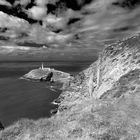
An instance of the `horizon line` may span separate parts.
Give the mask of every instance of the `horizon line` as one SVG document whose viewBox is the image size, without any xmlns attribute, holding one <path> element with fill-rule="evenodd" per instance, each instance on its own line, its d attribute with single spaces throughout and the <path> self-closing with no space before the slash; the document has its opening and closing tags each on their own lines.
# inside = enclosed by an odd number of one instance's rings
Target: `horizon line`
<svg viewBox="0 0 140 140">
<path fill-rule="evenodd" d="M 2 61 L 3 63 L 6 62 L 4 63 L 9 62 L 93 62 L 97 60 L 48 60 L 50 61 L 44 60 L 46 61 L 40 60 L 35 61 L 37 60 L 0 60 L 0 64 Z"/>
</svg>

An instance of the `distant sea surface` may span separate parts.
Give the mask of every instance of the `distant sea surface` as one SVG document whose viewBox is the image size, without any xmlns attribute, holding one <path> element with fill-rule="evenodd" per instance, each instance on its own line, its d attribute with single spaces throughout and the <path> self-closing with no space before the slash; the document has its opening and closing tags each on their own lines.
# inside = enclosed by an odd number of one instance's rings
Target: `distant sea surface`
<svg viewBox="0 0 140 140">
<path fill-rule="evenodd" d="M 52 104 L 50 103 L 59 96 L 61 92 L 60 90 L 54 91 L 50 90 L 48 85 L 44 82 L 34 82 L 18 79 L 22 76 L 31 70 L 37 68 L 41 66 L 41 62 L 23 62 L 25 61 L 19 62 L 2 62 L 1 60 L 0 65 L 0 120 L 4 126 L 7 126 L 20 119 L 25 118 L 33 119 L 35 120 L 41 118 L 48 117 L 51 115 L 50 112 L 51 110 L 56 108 L 56 106 Z M 74 75 L 78 73 L 87 67 L 92 63 L 90 62 L 44 62 L 44 66 L 70 73 Z"/>
</svg>

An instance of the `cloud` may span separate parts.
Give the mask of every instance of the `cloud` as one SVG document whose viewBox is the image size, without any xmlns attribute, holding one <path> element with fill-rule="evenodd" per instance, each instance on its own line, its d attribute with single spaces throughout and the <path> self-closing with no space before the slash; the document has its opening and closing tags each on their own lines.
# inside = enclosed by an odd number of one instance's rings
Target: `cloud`
<svg viewBox="0 0 140 140">
<path fill-rule="evenodd" d="M 49 3 L 49 0 L 36 0 L 36 4 L 40 6 L 44 6 Z"/>
<path fill-rule="evenodd" d="M 28 9 L 28 15 L 32 18 L 38 20 L 43 20 L 45 25 L 46 22 L 46 28 L 48 29 L 43 28 L 42 29 L 38 23 L 37 26 L 39 26 L 39 29 L 35 28 L 30 28 L 29 32 L 30 32 L 28 39 L 34 39 L 32 40 L 38 43 L 39 42 L 56 43 L 54 48 L 62 49 L 60 48 L 63 48 L 59 44 L 64 44 L 68 42 L 73 39 L 73 35 L 75 31 L 79 36 L 75 38 L 80 42 L 78 47 L 77 43 L 76 45 L 71 44 L 67 45 L 67 44 L 63 46 L 66 48 L 78 48 L 77 51 L 79 51 L 78 49 L 83 47 L 89 49 L 90 47 L 98 49 L 99 47 L 99 43 L 102 43 L 105 39 L 105 41 L 118 38 L 117 39 L 117 40 L 130 34 L 138 32 L 140 29 L 140 9 L 138 8 L 131 10 L 130 10 L 111 4 L 117 0 L 95 0 L 91 3 L 90 4 L 85 6 L 82 10 L 78 11 L 71 10 L 70 8 L 66 10 L 62 17 L 62 15 L 61 14 L 56 17 L 56 15 L 52 13 L 48 15 L 47 14 L 47 9 L 45 5 L 48 3 L 48 0 L 36 0 L 35 2 L 36 6 L 31 7 L 33 8 Z M 70 18 L 76 18 L 80 16 L 80 20 L 78 24 L 72 24 L 71 26 L 67 26 L 65 25 Z M 12 20 L 7 20 L 9 21 L 4 23 L 3 17 L 1 15 L 1 23 L 5 24 L 9 27 L 11 25 L 15 27 L 15 25 L 18 26 L 18 24 Z M 11 47 L 6 47 L 2 49 L 13 51 L 15 49 Z M 59 28 L 63 30 L 60 32 L 54 33 L 53 30 Z M 24 0 L 24 2 L 21 0 L 21 1 L 26 4 L 31 0 Z M 27 49 L 28 48 L 21 48 L 19 49 L 23 51 Z M 89 13 L 84 15 L 84 9 L 87 13 Z M 71 28 L 73 29 L 69 31 L 70 27 Z M 49 24 L 52 26 L 47 26 Z M 22 23 L 25 25 L 25 22 Z M 15 48 L 16 51 L 18 49 L 16 48 Z M 14 17 L 10 18 L 14 19 Z M 77 38 L 81 38 L 78 40 Z M 30 51 L 34 51 L 36 50 L 32 50 Z M 33 27 L 33 25 L 30 26 Z M 52 28 L 52 33 L 51 31 Z"/>
<path fill-rule="evenodd" d="M 14 55 L 21 53 L 26 53 L 30 51 L 32 49 L 30 47 L 18 46 L 0 46 L 0 54 L 3 55 L 11 54 Z"/>
<path fill-rule="evenodd" d="M 9 52 L 12 52 L 18 50 L 24 51 L 28 51 L 32 48 L 28 47 L 20 46 L 0 46 L 1 51 L 2 50 L 5 50 Z"/>
<path fill-rule="evenodd" d="M 31 17 L 34 19 L 38 20 L 42 19 L 45 15 L 46 17 L 46 13 L 47 9 L 46 7 L 35 6 L 33 7 L 32 8 L 28 10 L 28 14 L 30 18 Z"/>
<path fill-rule="evenodd" d="M 107 10 L 107 9 L 112 3 L 116 1 L 117 0 L 94 0 L 93 2 L 86 6 L 85 5 L 86 9 L 93 11 L 92 10 L 96 11 L 100 11 Z"/>
<path fill-rule="evenodd" d="M 117 1 L 115 0 L 96 0 L 98 1 L 94 1 L 89 5 L 85 6 L 83 10 L 88 11 L 88 13 L 91 13 L 84 16 L 83 15 L 83 20 L 82 25 L 80 29 L 77 29 L 80 31 L 79 34 L 82 32 L 90 32 L 91 35 L 87 36 L 90 38 L 91 37 L 92 39 L 90 40 L 99 40 L 100 42 L 108 40 L 114 41 L 120 39 L 121 39 L 124 37 L 128 37 L 136 33 L 140 30 L 140 8 L 137 6 L 133 9 L 124 8 L 120 6 L 116 5 L 113 5 L 113 2 Z M 109 41 L 108 41 L 109 43 L 111 42 Z"/>
<path fill-rule="evenodd" d="M 0 5 L 11 6 L 11 4 L 5 0 L 0 0 Z"/>
<path fill-rule="evenodd" d="M 44 16 L 45 17 L 47 14 L 47 9 L 46 4 L 48 4 L 49 0 L 37 0 L 35 1 L 36 5 L 37 6 L 34 6 L 30 9 L 28 10 L 29 14 L 29 16 L 33 18 L 34 19 L 38 20 L 42 20 Z"/>
<path fill-rule="evenodd" d="M 31 4 L 31 0 L 21 0 L 19 1 L 15 1 L 14 6 L 18 5 L 19 4 L 23 6 L 25 6 L 29 4 L 30 2 Z"/>
</svg>

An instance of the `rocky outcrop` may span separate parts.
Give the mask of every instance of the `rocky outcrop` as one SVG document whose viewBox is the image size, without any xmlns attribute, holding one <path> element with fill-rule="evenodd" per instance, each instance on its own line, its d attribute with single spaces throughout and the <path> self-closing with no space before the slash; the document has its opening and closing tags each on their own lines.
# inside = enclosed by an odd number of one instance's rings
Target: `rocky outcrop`
<svg viewBox="0 0 140 140">
<path fill-rule="evenodd" d="M 50 82 L 54 81 L 52 82 L 57 82 L 64 83 L 72 79 L 73 77 L 68 73 L 52 69 L 48 68 L 40 68 L 32 70 L 30 72 L 21 77 L 21 79 L 26 79 L 35 80 L 46 81 Z"/>
</svg>

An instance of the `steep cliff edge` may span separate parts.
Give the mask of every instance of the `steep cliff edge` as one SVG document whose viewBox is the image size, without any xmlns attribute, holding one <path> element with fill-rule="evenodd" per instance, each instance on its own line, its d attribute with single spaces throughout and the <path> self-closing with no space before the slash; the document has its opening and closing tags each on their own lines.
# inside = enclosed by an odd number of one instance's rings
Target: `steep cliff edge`
<svg viewBox="0 0 140 140">
<path fill-rule="evenodd" d="M 102 98 L 103 95 L 104 97 L 104 93 L 111 89 L 122 77 L 123 76 L 127 74 L 132 73 L 132 71 L 135 73 L 137 69 L 140 69 L 140 63 L 139 65 L 140 59 L 140 40 L 139 35 L 137 36 L 131 37 L 127 39 L 122 41 L 118 41 L 118 42 L 105 48 L 98 61 L 99 61 L 98 71 L 99 74 L 98 83 L 96 90 L 93 96 L 94 96 L 97 98 Z"/>
<path fill-rule="evenodd" d="M 61 105 L 68 104 L 71 102 L 73 104 L 75 99 L 76 100 L 76 104 L 81 102 L 79 102 L 79 100 L 83 101 L 89 98 L 101 99 L 102 98 L 118 97 L 122 95 L 123 93 L 122 94 L 118 93 L 108 93 L 115 88 L 117 90 L 118 87 L 115 87 L 121 85 L 122 87 L 120 88 L 126 88 L 124 87 L 123 87 L 122 83 L 120 83 L 125 76 L 132 77 L 133 73 L 139 74 L 138 73 L 139 68 L 140 70 L 140 36 L 138 35 L 137 35 L 121 41 L 119 41 L 106 47 L 103 51 L 99 56 L 99 59 L 95 62 L 88 68 L 77 75 L 73 81 L 69 84 L 70 86 L 66 88 L 65 92 L 61 94 L 60 99 L 64 94 L 64 99 L 61 103 Z M 126 79 L 126 83 L 128 82 Z M 72 91 L 73 88 L 73 93 Z"/>
<path fill-rule="evenodd" d="M 48 119 L 41 119 L 37 121 L 29 120 L 22 120 L 5 129 L 4 131 L 0 132 L 0 138 L 3 140 L 45 140 L 51 139 L 52 140 L 67 140 L 65 139 L 74 140 L 138 140 L 140 136 L 140 81 L 140 34 L 121 41 L 116 42 L 116 43 L 106 47 L 102 53 L 100 54 L 99 59 L 95 62 L 88 68 L 75 77 L 75 79 L 70 82 L 66 85 L 64 90 L 59 99 L 61 101 L 57 114 Z"/>
</svg>

